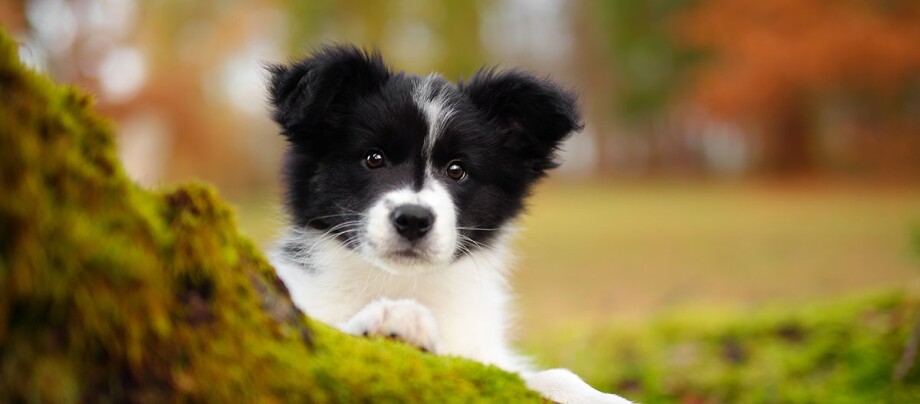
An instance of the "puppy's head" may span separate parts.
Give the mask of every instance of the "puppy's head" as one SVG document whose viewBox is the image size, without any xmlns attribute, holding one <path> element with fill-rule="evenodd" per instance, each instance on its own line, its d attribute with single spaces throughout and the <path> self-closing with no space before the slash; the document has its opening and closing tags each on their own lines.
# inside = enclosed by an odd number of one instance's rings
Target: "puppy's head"
<svg viewBox="0 0 920 404">
<path fill-rule="evenodd" d="M 440 268 L 459 258 L 488 246 L 508 223 L 520 213 L 531 185 L 557 164 L 552 160 L 559 143 L 574 129 L 580 128 L 574 97 L 550 82 L 516 71 L 481 70 L 468 81 L 455 84 L 435 75 L 421 77 L 391 72 L 378 55 L 347 46 L 326 47 L 294 64 L 270 66 L 270 95 L 275 119 L 290 145 L 284 170 L 287 192 L 287 207 L 296 227 L 324 233 L 386 271 L 399 274 L 421 273 Z"/>
</svg>

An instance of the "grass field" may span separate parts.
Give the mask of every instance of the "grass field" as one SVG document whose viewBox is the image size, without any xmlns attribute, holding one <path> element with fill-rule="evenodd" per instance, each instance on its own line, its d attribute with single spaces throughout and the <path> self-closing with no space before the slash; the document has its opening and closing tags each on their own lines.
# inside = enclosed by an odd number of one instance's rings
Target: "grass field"
<svg viewBox="0 0 920 404">
<path fill-rule="evenodd" d="M 537 327 L 567 320 L 599 320 L 609 316 L 632 316 L 689 305 L 730 305 L 747 307 L 775 303 L 799 303 L 843 293 L 914 282 L 920 278 L 920 259 L 913 254 L 910 243 L 910 227 L 920 225 L 920 189 L 895 189 L 881 190 L 834 186 L 705 185 L 625 185 L 577 184 L 551 184 L 539 189 L 518 241 L 522 255 L 516 282 L 521 293 L 524 326 Z"/>
<path fill-rule="evenodd" d="M 574 183 L 551 182 L 537 188 L 528 214 L 522 220 L 516 243 L 519 257 L 514 282 L 519 295 L 520 326 L 523 337 L 562 326 L 604 323 L 609 319 L 640 318 L 649 314 L 689 306 L 725 306 L 744 309 L 768 305 L 797 304 L 854 292 L 920 282 L 920 261 L 910 249 L 910 227 L 920 225 L 920 187 L 871 188 L 866 186 L 667 183 L 608 183 L 590 181 Z M 282 220 L 270 197 L 258 197 L 238 202 L 240 226 L 261 244 L 267 244 Z"/>
</svg>

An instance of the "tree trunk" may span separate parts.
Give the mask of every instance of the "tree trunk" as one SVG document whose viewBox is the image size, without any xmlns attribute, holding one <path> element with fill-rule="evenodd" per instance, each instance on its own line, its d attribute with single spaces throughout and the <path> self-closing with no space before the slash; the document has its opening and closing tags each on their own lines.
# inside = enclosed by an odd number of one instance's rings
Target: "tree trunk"
<svg viewBox="0 0 920 404">
<path fill-rule="evenodd" d="M 766 138 L 765 163 L 767 169 L 770 173 L 783 176 L 792 176 L 807 175 L 813 173 L 817 164 L 817 155 L 815 135 L 812 124 L 812 119 L 807 108 L 800 102 L 790 102 L 774 115 L 773 123 L 768 126 L 765 134 Z"/>
</svg>

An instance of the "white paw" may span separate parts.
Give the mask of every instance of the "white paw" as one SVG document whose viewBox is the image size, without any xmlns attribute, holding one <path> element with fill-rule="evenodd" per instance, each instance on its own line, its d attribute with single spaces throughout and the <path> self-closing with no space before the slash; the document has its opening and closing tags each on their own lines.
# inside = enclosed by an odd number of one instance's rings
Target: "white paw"
<svg viewBox="0 0 920 404">
<path fill-rule="evenodd" d="M 372 302 L 357 313 L 345 324 L 340 328 L 345 332 L 353 335 L 374 336 L 382 336 L 406 342 L 428 352 L 437 353 L 437 326 L 432 313 L 428 308 L 413 300 L 407 299 L 394 300 L 386 299 L 380 299 Z"/>
<path fill-rule="evenodd" d="M 528 388 L 538 392 L 545 398 L 555 402 L 566 404 L 586 403 L 632 404 L 630 401 L 613 394 L 603 393 L 593 388 L 569 370 L 563 369 L 552 369 L 543 371 L 521 374 Z"/>
</svg>

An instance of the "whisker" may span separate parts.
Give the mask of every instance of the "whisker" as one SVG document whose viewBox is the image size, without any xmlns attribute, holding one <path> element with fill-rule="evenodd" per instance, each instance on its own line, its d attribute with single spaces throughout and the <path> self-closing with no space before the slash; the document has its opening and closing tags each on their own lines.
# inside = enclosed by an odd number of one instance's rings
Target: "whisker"
<svg viewBox="0 0 920 404">
<path fill-rule="evenodd" d="M 362 215 L 357 213 L 345 213 L 341 214 L 333 214 L 320 216 L 311 218 L 311 219 L 306 222 L 306 226 L 317 220 L 328 218 L 337 217 L 347 216 L 352 217 L 357 216 L 362 217 Z"/>
<path fill-rule="evenodd" d="M 459 246 L 462 250 L 466 251 L 467 256 L 471 259 L 476 269 L 477 284 L 482 285 L 482 279 L 483 273 L 482 275 L 483 270 L 481 266 L 473 253 L 466 246 Z M 478 292 L 481 296 L 482 291 L 480 288 Z"/>
<path fill-rule="evenodd" d="M 343 206 L 337 203 L 336 202 L 335 206 L 340 209 L 347 212 L 358 215 L 363 217 L 364 215 L 363 213 L 359 212 L 346 208 Z"/>
<path fill-rule="evenodd" d="M 463 227 L 459 226 L 455 228 L 461 230 L 486 231 L 498 231 L 502 229 L 500 228 L 489 228 L 469 227 Z"/>
<path fill-rule="evenodd" d="M 361 290 L 360 295 L 364 296 L 371 282 L 371 279 L 372 275 L 376 275 L 373 273 L 377 271 L 372 270 L 368 270 L 365 278 L 365 282 Z"/>
<path fill-rule="evenodd" d="M 494 247 L 489 245 L 478 242 L 467 236 L 458 233 L 459 238 L 463 241 L 471 244 L 479 248 L 486 249 L 497 253 L 501 253 L 501 251 Z"/>
<path fill-rule="evenodd" d="M 332 240 L 350 232 L 360 231 L 360 227 L 364 224 L 360 221 L 346 221 L 330 228 L 318 236 L 318 238 L 307 247 L 299 249 L 295 255 L 295 258 L 301 258 L 301 263 L 303 263 L 312 256 L 313 252 L 323 243 Z M 309 237 L 306 233 L 304 236 Z"/>
</svg>

